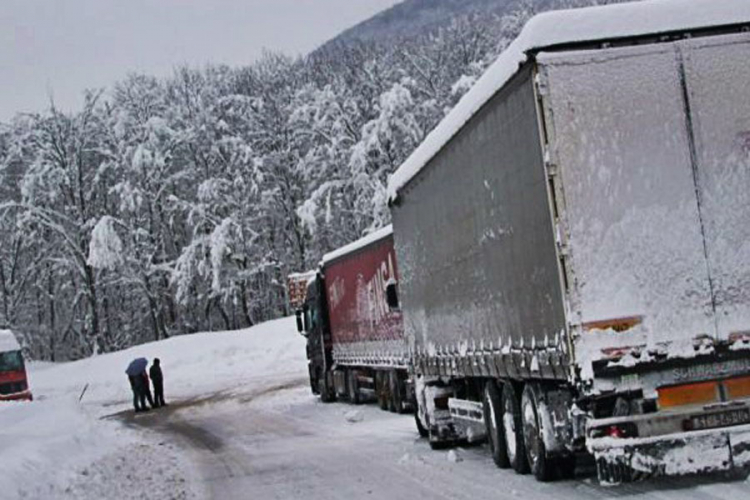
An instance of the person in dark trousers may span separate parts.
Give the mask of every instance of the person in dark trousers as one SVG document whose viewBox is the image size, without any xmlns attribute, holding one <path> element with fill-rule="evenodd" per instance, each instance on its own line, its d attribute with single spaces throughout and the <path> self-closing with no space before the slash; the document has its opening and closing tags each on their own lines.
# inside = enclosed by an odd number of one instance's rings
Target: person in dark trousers
<svg viewBox="0 0 750 500">
<path fill-rule="evenodd" d="M 143 383 L 143 397 L 148 400 L 149 406 L 152 408 L 157 408 L 152 397 L 150 386 L 149 376 L 147 372 L 144 370 L 141 376 Z"/>
<path fill-rule="evenodd" d="M 144 374 L 135 376 L 130 376 L 129 379 L 133 393 L 133 403 L 136 412 L 148 411 L 149 409 L 146 405 L 146 393 L 147 384 L 144 380 L 145 371 Z"/>
<path fill-rule="evenodd" d="M 154 391 L 154 398 L 156 406 L 167 406 L 164 400 L 163 387 L 163 376 L 159 358 L 155 358 L 149 371 Z"/>
</svg>

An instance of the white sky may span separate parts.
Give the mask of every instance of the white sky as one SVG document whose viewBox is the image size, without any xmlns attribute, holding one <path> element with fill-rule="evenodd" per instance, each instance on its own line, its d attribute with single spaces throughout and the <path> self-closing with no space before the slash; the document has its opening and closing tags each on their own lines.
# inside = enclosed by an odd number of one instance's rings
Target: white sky
<svg viewBox="0 0 750 500">
<path fill-rule="evenodd" d="M 197 67 L 208 62 L 238 65 L 251 63 L 265 48 L 295 55 L 308 52 L 345 29 L 396 3 L 401 0 L 0 0 L 0 121 L 7 120 L 18 111 L 41 111 L 48 103 L 51 95 L 59 107 L 65 110 L 78 109 L 83 89 L 106 87 L 133 71 L 161 76 L 170 74 L 175 66 L 186 63 Z"/>
</svg>

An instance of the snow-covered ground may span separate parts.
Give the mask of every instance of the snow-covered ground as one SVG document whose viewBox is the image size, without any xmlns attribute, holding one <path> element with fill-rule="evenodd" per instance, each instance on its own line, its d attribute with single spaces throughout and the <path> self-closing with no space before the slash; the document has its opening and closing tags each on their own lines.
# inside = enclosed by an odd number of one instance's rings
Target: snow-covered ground
<svg viewBox="0 0 750 500">
<path fill-rule="evenodd" d="M 299 378 L 306 369 L 304 339 L 297 332 L 292 318 L 262 324 L 251 329 L 234 332 L 206 333 L 178 337 L 76 362 L 63 364 L 31 363 L 28 368 L 31 388 L 36 400 L 32 403 L 0 403 L 0 497 L 4 499 L 28 498 L 195 498 L 202 496 L 200 485 L 190 483 L 194 475 L 193 465 L 174 446 L 154 433 L 123 425 L 121 419 L 111 416 L 131 414 L 132 400 L 128 379 L 124 371 L 131 359 L 138 357 L 160 357 L 165 377 L 165 396 L 167 403 L 191 401 L 218 394 L 228 398 L 241 393 L 264 378 L 277 379 L 286 377 Z"/>
<path fill-rule="evenodd" d="M 242 331 L 184 336 L 78 362 L 58 365 L 32 364 L 31 379 L 35 402 L 0 405 L 0 499 L 59 498 L 91 499 L 110 498 L 185 499 L 220 498 L 224 500 L 251 498 L 355 499 L 364 497 L 399 499 L 429 498 L 452 499 L 496 498 L 557 499 L 641 498 L 672 500 L 732 499 L 750 497 L 750 482 L 719 478 L 668 478 L 612 488 L 598 486 L 591 468 L 581 467 L 577 480 L 543 484 L 495 467 L 485 446 L 434 451 L 417 435 L 412 416 L 382 412 L 373 405 L 355 407 L 341 403 L 325 404 L 310 394 L 307 380 L 304 341 L 297 333 L 292 317 Z M 129 384 L 123 372 L 130 359 L 141 356 L 162 358 L 168 407 L 136 416 L 131 409 Z M 78 399 L 87 383 L 88 387 L 80 403 Z"/>
</svg>

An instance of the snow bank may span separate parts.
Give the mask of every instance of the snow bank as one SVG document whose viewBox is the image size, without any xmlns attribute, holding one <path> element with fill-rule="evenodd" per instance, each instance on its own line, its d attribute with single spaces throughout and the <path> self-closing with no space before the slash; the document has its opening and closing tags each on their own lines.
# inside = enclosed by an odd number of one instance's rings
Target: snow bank
<svg viewBox="0 0 750 500">
<path fill-rule="evenodd" d="M 490 98 L 505 85 L 527 59 L 529 53 L 545 48 L 567 44 L 623 38 L 688 30 L 699 28 L 746 23 L 750 22 L 750 2 L 743 0 L 652 0 L 638 2 L 543 13 L 531 19 L 517 38 L 404 163 L 390 178 L 388 190 L 390 199 L 394 200 L 399 192 L 447 143 Z"/>
<path fill-rule="evenodd" d="M 345 246 L 324 255 L 322 262 L 325 264 L 330 262 L 338 258 L 361 249 L 384 238 L 393 234 L 392 225 L 388 225 L 368 235 Z"/>
<path fill-rule="evenodd" d="M 0 330 L 0 352 L 20 350 L 21 348 L 13 333 L 9 330 Z"/>
<path fill-rule="evenodd" d="M 159 358 L 164 375 L 166 399 L 201 396 L 215 392 L 242 388 L 243 382 L 255 377 L 272 376 L 288 371 L 299 372 L 299 365 L 306 366 L 305 339 L 297 333 L 294 317 L 268 322 L 249 329 L 227 332 L 216 332 L 177 336 L 163 341 L 149 343 L 106 355 L 102 355 L 30 373 L 30 385 L 36 397 L 52 397 L 69 394 L 78 396 L 88 383 L 88 388 L 83 399 L 84 403 L 106 405 L 114 410 L 121 409 L 111 405 L 129 405 L 131 396 L 129 383 L 124 371 L 131 360 L 140 357 L 148 358 L 150 364 L 154 358 Z"/>
<path fill-rule="evenodd" d="M 117 436 L 117 427 L 100 422 L 95 414 L 78 405 L 74 397 L 56 399 L 31 403 L 0 404 L 0 461 L 3 465 L 0 475 L 0 491 L 4 492 L 3 498 L 9 498 L 20 489 L 27 489 L 42 481 L 52 483 L 63 483 L 69 480 L 75 469 L 97 460 L 103 454 L 119 446 L 121 436 Z"/>
</svg>

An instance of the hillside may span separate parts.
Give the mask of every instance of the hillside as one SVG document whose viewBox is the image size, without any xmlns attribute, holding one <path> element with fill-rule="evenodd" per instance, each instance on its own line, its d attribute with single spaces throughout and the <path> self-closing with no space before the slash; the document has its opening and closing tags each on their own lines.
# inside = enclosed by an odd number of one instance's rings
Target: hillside
<svg viewBox="0 0 750 500">
<path fill-rule="evenodd" d="M 346 43 L 356 40 L 383 40 L 418 35 L 448 24 L 451 20 L 463 16 L 478 13 L 491 13 L 501 15 L 509 11 L 521 2 L 517 0 L 406 0 L 345 31 L 324 45 Z M 539 4 L 546 3 L 546 0 L 541 0 Z"/>
</svg>

